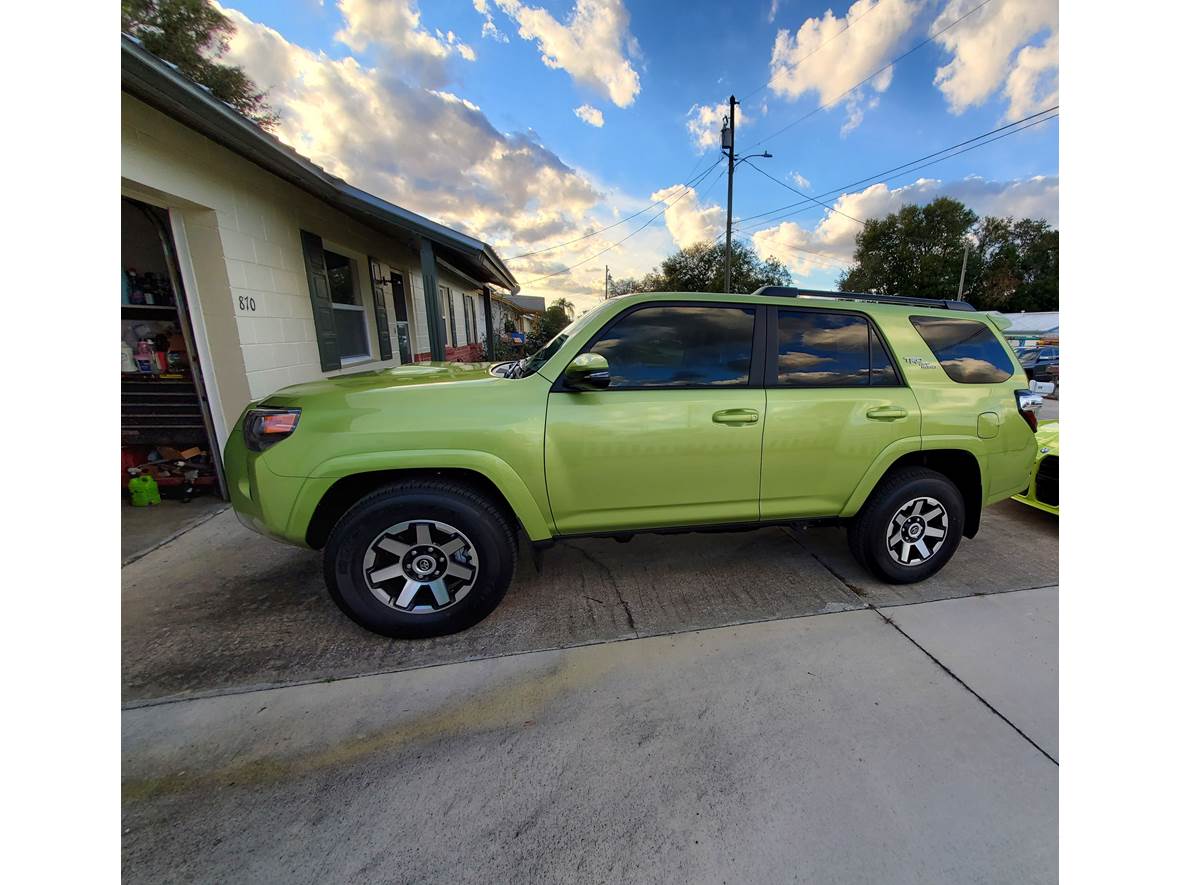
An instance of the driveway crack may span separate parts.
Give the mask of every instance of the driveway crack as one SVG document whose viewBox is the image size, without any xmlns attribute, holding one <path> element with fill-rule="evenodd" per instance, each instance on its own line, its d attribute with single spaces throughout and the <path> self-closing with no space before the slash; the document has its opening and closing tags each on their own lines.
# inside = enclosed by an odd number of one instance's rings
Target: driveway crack
<svg viewBox="0 0 1180 885">
<path fill-rule="evenodd" d="M 1049 753 L 1014 723 L 959 677 L 934 655 L 907 633 L 890 618 L 870 603 L 869 607 L 889 625 L 922 652 L 948 675 L 972 695 L 989 710 L 1004 722 L 1055 765 L 1059 766 L 1059 762 Z"/>
<path fill-rule="evenodd" d="M 582 555 L 588 562 L 602 570 L 615 593 L 617 599 L 624 612 L 629 629 L 638 637 L 638 633 L 633 615 L 628 602 L 624 597 L 618 582 L 610 566 L 586 550 L 574 543 L 567 543 L 567 547 Z"/>
<path fill-rule="evenodd" d="M 804 544 L 799 545 L 824 569 L 863 601 L 865 605 L 925 655 L 950 677 L 974 697 L 992 713 L 999 718 L 1057 767 L 1059 762 L 1027 734 L 958 676 L 945 664 L 907 633 L 884 613 L 847 579 L 832 568 Z"/>
</svg>

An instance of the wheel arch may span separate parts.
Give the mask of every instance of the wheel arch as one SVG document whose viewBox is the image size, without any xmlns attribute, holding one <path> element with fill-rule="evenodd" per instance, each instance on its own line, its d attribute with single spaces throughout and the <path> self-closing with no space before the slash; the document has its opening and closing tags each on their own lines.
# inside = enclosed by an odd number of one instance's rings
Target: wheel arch
<svg viewBox="0 0 1180 885">
<path fill-rule="evenodd" d="M 966 449 L 947 448 L 910 451 L 896 457 L 871 478 L 866 477 L 849 502 L 841 516 L 853 516 L 873 491 L 893 472 L 908 467 L 924 467 L 942 474 L 956 485 L 963 497 L 965 510 L 964 537 L 973 538 L 979 530 L 983 501 L 982 472 L 977 455 Z"/>
<path fill-rule="evenodd" d="M 454 463 L 454 458 L 450 463 L 421 465 L 413 462 L 396 466 L 368 465 L 354 465 L 355 469 L 338 466 L 331 477 L 319 479 L 330 483 L 314 504 L 303 535 L 304 542 L 314 549 L 322 549 L 332 527 L 356 501 L 378 488 L 399 481 L 424 478 L 445 479 L 461 483 L 485 496 L 502 511 L 511 524 L 519 525 L 532 541 L 542 541 L 553 537 L 547 513 L 543 512 L 523 481 L 508 465 L 495 458 L 496 464 Z M 472 453 L 490 458 L 486 453 Z"/>
</svg>

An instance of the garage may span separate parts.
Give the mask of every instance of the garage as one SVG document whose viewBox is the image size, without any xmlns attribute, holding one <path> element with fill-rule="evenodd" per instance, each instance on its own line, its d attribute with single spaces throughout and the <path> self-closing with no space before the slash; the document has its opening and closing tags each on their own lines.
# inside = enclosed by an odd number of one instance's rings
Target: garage
<svg viewBox="0 0 1180 885">
<path fill-rule="evenodd" d="M 167 211 L 125 196 L 121 200 L 121 475 L 125 558 L 170 535 L 199 515 L 223 507 L 226 496 L 210 414 L 209 400 L 195 353 L 189 309 L 175 259 L 176 252 Z"/>
</svg>

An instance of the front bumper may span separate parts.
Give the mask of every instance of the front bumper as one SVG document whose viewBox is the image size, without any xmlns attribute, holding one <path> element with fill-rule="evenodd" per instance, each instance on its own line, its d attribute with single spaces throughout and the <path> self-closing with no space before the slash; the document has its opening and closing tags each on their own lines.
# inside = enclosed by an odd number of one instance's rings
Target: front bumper
<svg viewBox="0 0 1180 885">
<path fill-rule="evenodd" d="M 1058 471 L 1059 459 L 1055 449 L 1039 455 L 1031 472 L 1029 486 L 1019 494 L 1013 495 L 1012 499 L 1048 513 L 1059 515 L 1059 486 Z"/>
<path fill-rule="evenodd" d="M 238 519 L 247 528 L 281 542 L 307 547 L 306 530 L 312 513 L 303 513 L 306 499 L 301 499 L 301 494 L 307 482 L 306 478 L 282 476 L 271 471 L 267 466 L 264 453 L 251 452 L 246 447 L 239 422 L 229 437 L 224 454 L 224 462 L 231 503 Z"/>
</svg>

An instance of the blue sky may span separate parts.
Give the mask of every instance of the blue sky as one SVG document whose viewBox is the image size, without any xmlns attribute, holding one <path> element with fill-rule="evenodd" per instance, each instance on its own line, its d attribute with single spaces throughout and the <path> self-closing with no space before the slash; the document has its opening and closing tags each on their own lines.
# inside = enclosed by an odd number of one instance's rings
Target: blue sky
<svg viewBox="0 0 1180 885">
<path fill-rule="evenodd" d="M 725 219 L 721 164 L 689 192 L 684 186 L 719 157 L 715 108 L 734 93 L 742 100 L 737 152 L 770 150 L 760 168 L 808 194 L 819 194 L 1002 126 L 1057 102 L 1057 3 L 1031 0 L 970 0 L 869 0 L 831 5 L 790 0 L 728 3 L 650 0 L 436 0 L 418 3 L 407 0 L 241 0 L 225 6 L 239 27 L 229 57 L 256 77 L 284 118 L 279 136 L 324 166 L 366 189 L 489 240 L 503 256 L 546 249 L 510 265 L 528 292 L 593 304 L 607 262 L 616 278 L 645 271 L 676 246 L 716 236 Z M 858 219 L 950 192 L 983 214 L 1030 214 L 1057 223 L 1058 123 L 1052 121 L 883 184 L 874 179 L 823 200 L 845 214 L 815 206 L 784 219 L 740 225 L 759 253 L 784 259 L 801 285 L 828 287 L 851 256 Z M 740 169 L 735 184 L 735 217 L 740 219 L 800 200 L 747 166 Z M 632 221 L 561 248 L 550 248 L 626 216 L 661 198 L 667 202 Z M 846 97 L 839 94 L 934 34 L 931 41 Z M 591 257 L 651 219 L 665 205 L 671 208 L 633 237 L 600 257 Z M 771 134 L 827 102 L 831 104 L 778 136 Z"/>
</svg>

